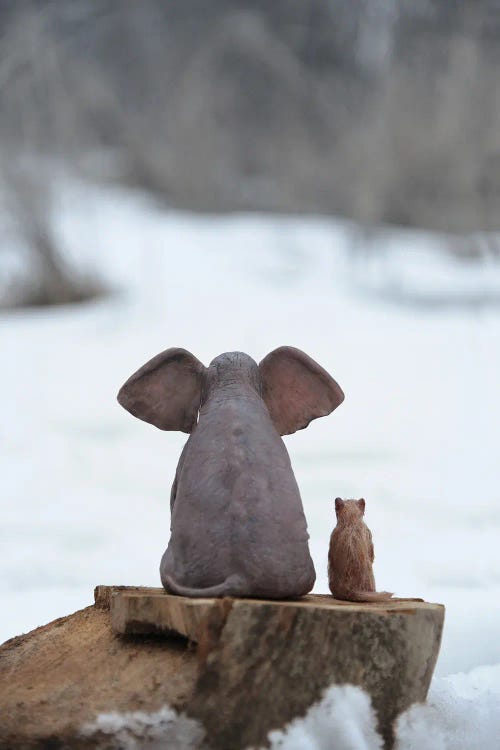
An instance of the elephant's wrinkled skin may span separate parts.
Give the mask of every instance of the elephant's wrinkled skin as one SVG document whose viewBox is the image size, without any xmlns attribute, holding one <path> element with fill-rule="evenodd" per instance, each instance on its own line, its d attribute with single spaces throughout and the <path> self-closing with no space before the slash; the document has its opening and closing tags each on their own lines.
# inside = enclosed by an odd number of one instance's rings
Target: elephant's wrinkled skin
<svg viewBox="0 0 500 750">
<path fill-rule="evenodd" d="M 314 418 L 328 414 L 342 402 L 343 394 L 336 382 L 316 363 L 302 352 L 291 347 L 281 347 L 268 355 L 259 365 L 248 355 L 238 352 L 221 354 L 206 369 L 193 355 L 182 349 L 170 349 L 151 360 L 125 383 L 118 396 L 119 402 L 134 415 L 166 430 L 180 429 L 191 434 L 181 454 L 171 494 L 171 537 L 160 567 L 161 579 L 166 591 L 187 596 L 230 596 L 276 598 L 299 597 L 311 590 L 315 580 L 314 566 L 309 553 L 307 528 L 298 488 L 281 434 L 288 434 L 304 427 Z"/>
</svg>

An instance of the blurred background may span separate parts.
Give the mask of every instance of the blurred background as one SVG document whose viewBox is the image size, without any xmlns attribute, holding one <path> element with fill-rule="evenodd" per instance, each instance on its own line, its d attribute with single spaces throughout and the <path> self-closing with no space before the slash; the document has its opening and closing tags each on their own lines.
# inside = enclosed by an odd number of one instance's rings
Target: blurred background
<svg viewBox="0 0 500 750">
<path fill-rule="evenodd" d="M 4 0 L 0 5 L 0 232 L 1 538 L 0 593 L 5 606 L 0 641 L 90 603 L 94 584 L 159 585 L 158 564 L 169 537 L 168 496 L 184 436 L 158 432 L 121 411 L 114 398 L 121 383 L 151 356 L 172 345 L 188 348 L 206 364 L 223 350 L 245 350 L 258 361 L 272 348 L 286 343 L 302 348 L 333 374 L 347 394 L 339 412 L 286 439 L 303 498 L 318 577 L 316 590 L 325 592 L 327 539 L 334 524 L 333 497 L 365 497 L 377 555 L 375 571 L 380 588 L 446 603 L 448 616 L 439 669 L 444 674 L 500 661 L 500 504 L 498 375 L 500 354 L 500 6 L 493 0 L 251 0 L 197 0 L 122 2 L 115 0 Z"/>
</svg>

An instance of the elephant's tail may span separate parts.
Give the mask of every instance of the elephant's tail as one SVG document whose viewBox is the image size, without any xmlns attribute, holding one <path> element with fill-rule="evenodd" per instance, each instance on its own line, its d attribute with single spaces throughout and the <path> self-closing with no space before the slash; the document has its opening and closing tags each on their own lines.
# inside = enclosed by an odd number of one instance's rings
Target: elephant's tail
<svg viewBox="0 0 500 750">
<path fill-rule="evenodd" d="M 165 574 L 162 578 L 163 585 L 167 592 L 181 596 L 197 598 L 230 597 L 244 596 L 247 592 L 248 588 L 243 578 L 239 575 L 233 574 L 219 584 L 205 588 L 194 588 L 178 584 L 171 576 Z"/>
</svg>

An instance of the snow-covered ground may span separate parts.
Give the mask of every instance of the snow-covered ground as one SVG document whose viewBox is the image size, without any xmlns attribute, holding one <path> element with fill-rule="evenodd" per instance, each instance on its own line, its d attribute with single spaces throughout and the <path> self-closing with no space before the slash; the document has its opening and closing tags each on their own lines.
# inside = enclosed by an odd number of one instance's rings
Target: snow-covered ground
<svg viewBox="0 0 500 750">
<path fill-rule="evenodd" d="M 0 470 L 2 476 L 0 594 L 2 601 L 0 641 L 91 603 L 94 584 L 159 585 L 158 563 L 168 540 L 170 486 L 185 435 L 161 432 L 133 418 L 118 406 L 114 397 L 121 383 L 150 357 L 168 346 L 185 346 L 206 364 L 221 351 L 240 349 L 259 359 L 278 345 L 291 344 L 306 351 L 332 373 L 347 394 L 344 404 L 331 416 L 286 439 L 308 519 L 319 592 L 327 592 L 326 557 L 329 535 L 334 523 L 334 497 L 366 497 L 366 520 L 374 535 L 377 587 L 446 604 L 447 611 L 443 643 L 428 706 L 413 709 L 401 722 L 400 750 L 423 747 L 444 750 L 500 747 L 500 625 L 500 397 L 500 308 L 493 306 L 396 306 L 365 290 L 359 258 L 354 267 L 346 253 L 351 229 L 345 224 L 323 219 L 250 216 L 206 217 L 164 210 L 143 196 L 117 189 L 90 188 L 68 182 L 59 194 L 55 213 L 59 232 L 70 254 L 113 286 L 114 294 L 104 300 L 77 307 L 0 314 L 2 408 Z M 390 279 L 404 279 L 404 289 L 436 292 L 436 278 L 446 294 L 464 280 L 463 265 L 417 248 L 402 234 L 398 252 L 381 260 Z M 469 265 L 465 294 L 483 289 L 500 270 Z M 287 741 L 282 747 L 330 748 L 303 725 L 308 744 Z M 377 747 L 368 738 L 344 748 Z M 486 735 L 475 728 L 480 718 Z M 326 707 L 321 721 L 329 721 Z"/>
</svg>

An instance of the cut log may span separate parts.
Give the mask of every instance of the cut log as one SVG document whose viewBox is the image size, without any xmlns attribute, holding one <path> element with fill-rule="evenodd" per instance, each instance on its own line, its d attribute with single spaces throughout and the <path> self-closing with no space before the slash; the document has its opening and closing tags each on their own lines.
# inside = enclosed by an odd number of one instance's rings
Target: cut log
<svg viewBox="0 0 500 750">
<path fill-rule="evenodd" d="M 95 592 L 96 605 L 10 641 L 0 647 L 0 750 L 57 747 L 69 747 L 79 750 L 123 747 L 121 736 L 82 735 L 82 728 L 103 713 L 141 711 L 145 717 L 168 706 L 202 723 L 212 750 L 238 750 L 249 747 L 266 747 L 268 732 L 304 715 L 330 685 L 348 683 L 362 687 L 370 694 L 387 748 L 392 745 L 392 721 L 413 702 L 425 700 L 439 648 L 445 608 L 416 600 L 395 600 L 374 604 L 356 604 L 337 601 L 329 596 L 312 595 L 298 601 L 268 601 L 233 599 L 192 599 L 167 595 L 163 590 L 99 586 Z"/>
<path fill-rule="evenodd" d="M 186 712 L 203 723 L 215 747 L 229 750 L 264 745 L 269 731 L 283 726 L 294 718 L 305 714 L 310 706 L 321 698 L 322 692 L 332 684 L 350 684 L 360 686 L 369 693 L 378 717 L 378 728 L 389 748 L 393 740 L 393 720 L 413 703 L 425 700 L 438 654 L 444 618 L 444 606 L 418 600 L 398 599 L 377 603 L 353 603 L 340 601 L 325 595 L 309 595 L 298 601 L 271 601 L 228 599 L 193 599 L 168 595 L 161 589 L 113 590 L 109 598 L 113 630 L 122 634 L 164 632 L 176 632 L 197 643 L 202 669 Z"/>
</svg>

